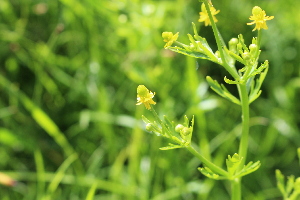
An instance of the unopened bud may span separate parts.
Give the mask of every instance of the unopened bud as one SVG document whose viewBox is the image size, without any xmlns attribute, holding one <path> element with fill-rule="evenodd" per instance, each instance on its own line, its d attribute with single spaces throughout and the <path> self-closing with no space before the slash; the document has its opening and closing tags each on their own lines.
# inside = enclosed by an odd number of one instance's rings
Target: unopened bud
<svg viewBox="0 0 300 200">
<path fill-rule="evenodd" d="M 175 128 L 176 133 L 177 132 L 181 132 L 180 131 L 185 128 L 182 124 L 178 124 Z"/>
<path fill-rule="evenodd" d="M 234 51 L 235 53 L 237 46 L 237 45 L 239 41 L 237 38 L 232 38 L 229 42 L 229 49 L 230 51 Z"/>
<path fill-rule="evenodd" d="M 257 48 L 257 45 L 256 44 L 252 44 L 249 46 L 250 52 L 251 53 L 252 53 L 256 52 Z"/>
<path fill-rule="evenodd" d="M 255 17 L 256 16 L 261 14 L 262 13 L 262 9 L 260 7 L 256 6 L 254 8 L 253 6 L 252 13 Z"/>
<path fill-rule="evenodd" d="M 182 134 L 186 136 L 190 134 L 191 132 L 190 128 L 186 127 L 184 127 L 181 131 Z"/>
<path fill-rule="evenodd" d="M 249 60 L 251 57 L 249 52 L 245 52 L 242 54 L 242 58 L 245 60 Z"/>
</svg>

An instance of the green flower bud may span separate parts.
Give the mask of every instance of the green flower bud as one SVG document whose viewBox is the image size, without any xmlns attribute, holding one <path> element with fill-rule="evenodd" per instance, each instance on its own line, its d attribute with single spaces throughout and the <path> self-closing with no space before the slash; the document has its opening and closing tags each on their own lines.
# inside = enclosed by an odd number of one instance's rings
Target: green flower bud
<svg viewBox="0 0 300 200">
<path fill-rule="evenodd" d="M 262 9 L 260 7 L 256 6 L 252 9 L 252 14 L 255 16 L 260 15 L 262 13 Z"/>
<path fill-rule="evenodd" d="M 251 57 L 251 56 L 249 52 L 245 52 L 242 54 L 242 58 L 245 60 L 249 60 Z"/>
<path fill-rule="evenodd" d="M 237 47 L 237 45 L 239 41 L 237 38 L 232 38 L 229 42 L 229 50 L 234 52 L 235 54 Z"/>
<path fill-rule="evenodd" d="M 252 44 L 249 46 L 250 52 L 251 53 L 252 53 L 256 52 L 257 48 L 257 45 L 256 44 Z"/>
<path fill-rule="evenodd" d="M 181 130 L 181 134 L 183 134 L 185 136 L 189 135 L 191 132 L 190 128 L 186 127 L 185 127 Z"/>
<path fill-rule="evenodd" d="M 185 128 L 182 124 L 178 124 L 175 128 L 176 133 L 177 132 L 181 132 L 182 129 Z"/>
</svg>

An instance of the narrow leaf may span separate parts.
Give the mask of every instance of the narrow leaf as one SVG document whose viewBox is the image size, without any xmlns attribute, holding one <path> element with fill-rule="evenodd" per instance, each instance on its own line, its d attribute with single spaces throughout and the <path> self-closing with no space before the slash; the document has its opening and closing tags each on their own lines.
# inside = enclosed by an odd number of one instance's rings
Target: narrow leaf
<svg viewBox="0 0 300 200">
<path fill-rule="evenodd" d="M 206 79 L 212 90 L 213 90 L 218 94 L 224 98 L 238 105 L 240 105 L 240 101 L 227 90 L 225 86 L 221 84 L 221 85 L 215 80 L 214 80 L 209 76 L 207 76 Z"/>
<path fill-rule="evenodd" d="M 206 55 L 200 52 L 196 52 L 185 49 L 184 49 L 177 47 L 170 47 L 167 49 L 169 49 L 175 52 L 180 53 L 184 55 L 186 55 L 192 57 L 201 59 L 205 59 L 213 61 L 211 58 Z"/>
</svg>

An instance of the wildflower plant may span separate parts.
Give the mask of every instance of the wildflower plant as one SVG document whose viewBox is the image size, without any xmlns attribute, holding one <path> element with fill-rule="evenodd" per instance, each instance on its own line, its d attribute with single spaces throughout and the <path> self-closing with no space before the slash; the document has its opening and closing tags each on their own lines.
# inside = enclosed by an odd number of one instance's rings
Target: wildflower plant
<svg viewBox="0 0 300 200">
<path fill-rule="evenodd" d="M 231 184 L 231 199 L 236 200 L 240 200 L 242 195 L 241 188 L 241 183 L 242 177 L 257 170 L 261 165 L 260 161 L 254 161 L 246 162 L 247 158 L 249 130 L 249 105 L 261 95 L 261 87 L 268 71 L 269 63 L 267 60 L 259 64 L 261 37 L 261 29 L 268 29 L 266 21 L 273 19 L 273 16 L 268 17 L 263 9 L 257 6 L 252 9 L 252 16 L 248 19 L 254 20 L 246 25 L 255 25 L 253 31 L 257 31 L 257 36 L 252 39 L 251 44 L 247 45 L 242 34 L 229 40 L 228 45 L 225 43 L 216 25 L 218 21 L 216 16 L 220 11 L 213 7 L 212 3 L 207 0 L 202 0 L 199 22 L 203 22 L 205 26 L 211 26 L 217 43 L 218 50 L 214 52 L 206 40 L 198 34 L 195 23 L 192 23 L 194 35 L 187 34 L 190 44 L 184 44 L 178 41 L 179 37 L 179 33 L 165 32 L 162 33 L 163 41 L 167 43 L 163 48 L 195 58 L 209 60 L 223 67 L 229 73 L 224 78 L 225 83 L 237 85 L 238 97 L 235 96 L 228 91 L 224 85 L 213 79 L 209 76 L 206 77 L 207 82 L 214 91 L 222 97 L 241 107 L 242 113 L 242 127 L 240 135 L 239 148 L 236 153 L 227 157 L 226 162 L 227 169 L 226 170 L 212 162 L 211 159 L 206 157 L 197 151 L 198 147 L 194 146 L 191 141 L 194 123 L 194 116 L 190 121 L 186 115 L 182 124 L 176 124 L 165 116 L 163 120 L 160 119 L 153 107 L 155 103 L 153 99 L 155 93 L 150 92 L 144 85 L 139 85 L 137 91 L 138 95 L 137 99 L 138 101 L 137 105 L 144 104 L 146 108 L 152 112 L 156 121 L 151 121 L 144 116 L 143 119 L 146 124 L 146 130 L 169 139 L 170 142 L 168 146 L 160 148 L 162 150 L 168 150 L 178 148 L 185 148 L 200 160 L 204 166 L 198 169 L 202 174 L 209 178 L 217 180 L 229 180 Z M 236 66 L 236 62 L 242 63 L 243 67 L 238 69 Z"/>
</svg>

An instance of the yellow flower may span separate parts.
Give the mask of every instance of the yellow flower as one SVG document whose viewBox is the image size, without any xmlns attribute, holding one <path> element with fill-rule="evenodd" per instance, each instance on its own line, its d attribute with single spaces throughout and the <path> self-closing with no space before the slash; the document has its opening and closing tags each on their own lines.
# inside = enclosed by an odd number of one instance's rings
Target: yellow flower
<svg viewBox="0 0 300 200">
<path fill-rule="evenodd" d="M 254 24 L 256 25 L 254 29 L 252 31 L 263 29 L 268 29 L 267 24 L 266 26 L 266 21 L 274 18 L 274 16 L 266 16 L 266 15 L 265 11 L 260 8 L 261 7 L 255 6 L 252 10 L 252 17 L 251 15 L 249 19 L 254 21 L 246 24 L 248 25 L 252 25 Z"/>
<path fill-rule="evenodd" d="M 199 12 L 200 16 L 199 20 L 197 21 L 202 22 L 204 22 L 205 26 L 211 25 L 211 20 L 210 22 L 209 16 L 205 7 L 205 5 L 206 4 L 202 3 L 201 7 L 201 11 L 203 12 Z M 217 15 L 220 11 L 221 10 L 216 10 L 214 7 L 210 6 L 210 9 L 214 22 L 218 22 L 217 18 L 214 16 Z"/>
<path fill-rule="evenodd" d="M 174 42 L 176 41 L 179 35 L 179 32 L 177 32 L 174 36 L 172 32 L 164 32 L 163 31 L 162 36 L 164 40 L 163 41 L 167 43 L 165 44 L 164 48 L 170 47 L 173 43 Z"/>
<path fill-rule="evenodd" d="M 139 85 L 137 89 L 137 104 L 135 105 L 139 105 L 144 104 L 147 109 L 150 110 L 151 106 L 149 105 L 151 104 L 155 105 L 157 103 L 152 100 L 153 96 L 154 98 L 155 93 L 153 93 L 147 89 L 144 85 Z"/>
</svg>

